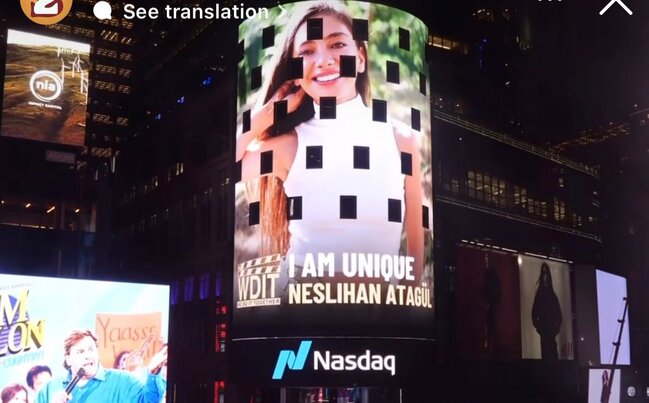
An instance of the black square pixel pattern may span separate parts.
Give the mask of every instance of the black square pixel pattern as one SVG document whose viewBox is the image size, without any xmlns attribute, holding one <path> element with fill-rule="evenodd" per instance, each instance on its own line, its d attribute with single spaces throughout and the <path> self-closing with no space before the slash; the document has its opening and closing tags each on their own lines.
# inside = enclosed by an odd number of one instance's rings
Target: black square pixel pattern
<svg viewBox="0 0 649 403">
<path fill-rule="evenodd" d="M 323 168 L 323 146 L 306 146 L 306 169 L 319 169 Z"/>
<path fill-rule="evenodd" d="M 260 202 L 254 202 L 249 204 L 249 225 L 251 226 L 259 224 L 260 220 Z"/>
<path fill-rule="evenodd" d="M 262 48 L 265 49 L 274 46 L 275 34 L 275 27 L 271 25 L 263 29 L 262 34 Z"/>
<path fill-rule="evenodd" d="M 357 219 L 357 196 L 344 195 L 340 197 L 340 219 Z"/>
<path fill-rule="evenodd" d="M 260 175 L 262 175 L 269 174 L 273 172 L 273 152 L 274 151 L 271 150 L 263 152 L 260 155 Z"/>
<path fill-rule="evenodd" d="M 288 79 L 291 80 L 299 79 L 303 78 L 303 57 L 298 57 L 296 58 L 291 58 L 288 65 Z"/>
<path fill-rule="evenodd" d="M 234 179 L 234 183 L 237 183 L 241 181 L 242 177 L 242 161 L 240 160 L 235 163 L 233 175 Z"/>
<path fill-rule="evenodd" d="M 424 95 L 428 94 L 427 93 L 427 79 L 424 73 L 419 73 L 419 91 Z"/>
<path fill-rule="evenodd" d="M 245 133 L 251 130 L 251 112 L 252 111 L 248 110 L 243 112 L 242 121 L 242 132 Z"/>
<path fill-rule="evenodd" d="M 421 129 L 421 114 L 419 110 L 414 108 L 411 108 L 411 126 L 413 130 L 420 131 Z"/>
<path fill-rule="evenodd" d="M 390 61 L 386 61 L 386 81 L 392 83 L 399 84 L 400 80 L 399 68 L 399 64 L 395 62 Z"/>
<path fill-rule="evenodd" d="M 412 154 L 404 152 L 401 152 L 401 173 L 405 175 L 411 176 L 412 174 Z"/>
<path fill-rule="evenodd" d="M 370 148 L 365 146 L 354 146 L 353 160 L 354 168 L 357 169 L 370 169 Z"/>
<path fill-rule="evenodd" d="M 244 40 L 241 40 L 238 44 L 238 51 L 239 55 L 238 60 L 239 61 L 243 60 L 245 53 L 245 44 Z"/>
<path fill-rule="evenodd" d="M 307 40 L 318 40 L 323 39 L 323 18 L 313 18 L 307 20 Z"/>
<path fill-rule="evenodd" d="M 368 20 L 364 19 L 353 19 L 352 26 L 352 31 L 353 39 L 357 41 L 368 41 L 369 35 L 369 27 Z"/>
<path fill-rule="evenodd" d="M 356 57 L 348 55 L 340 55 L 340 73 L 341 77 L 356 77 L 357 72 L 356 71 Z"/>
<path fill-rule="evenodd" d="M 410 34 L 409 30 L 403 28 L 399 28 L 399 47 L 402 49 L 409 51 L 410 49 Z"/>
<path fill-rule="evenodd" d="M 287 218 L 290 220 L 302 220 L 302 199 L 301 195 L 296 197 L 289 197 L 287 205 Z"/>
<path fill-rule="evenodd" d="M 273 111 L 274 115 L 274 124 L 276 124 L 285 120 L 288 114 L 288 101 L 284 100 L 280 101 L 274 102 L 274 107 Z"/>
<path fill-rule="evenodd" d="M 336 97 L 320 97 L 320 119 L 336 119 Z"/>
<path fill-rule="evenodd" d="M 262 83 L 262 68 L 263 67 L 259 66 L 254 68 L 251 71 L 251 90 L 254 90 L 261 87 Z"/>
<path fill-rule="evenodd" d="M 422 223 L 424 228 L 429 229 L 429 217 L 430 219 L 429 213 L 429 209 L 427 206 L 423 206 L 422 211 L 423 219 L 423 223 Z"/>
<path fill-rule="evenodd" d="M 398 222 L 398 223 L 402 222 L 401 201 L 397 199 L 388 199 L 388 221 L 391 222 Z"/>
<path fill-rule="evenodd" d="M 373 121 L 382 122 L 387 122 L 387 102 L 383 100 L 372 99 L 372 115 Z"/>
</svg>

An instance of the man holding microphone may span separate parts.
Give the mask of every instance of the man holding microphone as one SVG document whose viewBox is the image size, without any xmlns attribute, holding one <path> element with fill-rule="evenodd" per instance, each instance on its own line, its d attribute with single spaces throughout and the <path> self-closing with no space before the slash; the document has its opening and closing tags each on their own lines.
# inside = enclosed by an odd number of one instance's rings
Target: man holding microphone
<svg viewBox="0 0 649 403">
<path fill-rule="evenodd" d="M 54 379 L 43 388 L 38 395 L 35 403 L 80 403 L 85 402 L 100 403 L 104 402 L 145 403 L 159 403 L 165 394 L 167 381 L 158 374 L 167 361 L 167 347 L 165 346 L 152 357 L 148 366 L 145 380 L 141 380 L 132 373 L 118 370 L 103 368 L 100 363 L 97 339 L 90 330 L 75 330 L 64 341 L 64 367 L 68 370 L 68 374 L 65 378 Z"/>
</svg>

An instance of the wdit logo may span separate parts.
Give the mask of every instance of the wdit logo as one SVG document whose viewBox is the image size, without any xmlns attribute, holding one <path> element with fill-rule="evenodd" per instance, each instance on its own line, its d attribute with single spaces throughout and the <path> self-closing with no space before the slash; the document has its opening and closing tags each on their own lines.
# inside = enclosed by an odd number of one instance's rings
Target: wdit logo
<svg viewBox="0 0 649 403">
<path fill-rule="evenodd" d="M 288 368 L 295 371 L 299 371 L 304 369 L 305 363 L 313 341 L 302 341 L 298 349 L 297 354 L 290 350 L 284 350 L 280 351 L 278 359 L 272 377 L 273 380 L 281 380 L 283 377 L 285 369 Z"/>
</svg>

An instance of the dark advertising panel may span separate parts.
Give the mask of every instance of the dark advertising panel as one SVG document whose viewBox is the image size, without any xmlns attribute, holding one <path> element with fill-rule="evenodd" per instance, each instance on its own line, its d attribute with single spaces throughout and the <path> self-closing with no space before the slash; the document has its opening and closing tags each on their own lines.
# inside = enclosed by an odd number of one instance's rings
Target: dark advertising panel
<svg viewBox="0 0 649 403">
<path fill-rule="evenodd" d="M 514 253 L 510 251 L 460 244 L 457 249 L 457 286 L 455 308 L 455 323 L 458 352 L 463 356 L 469 358 L 508 359 L 539 359 L 548 360 L 573 359 L 572 306 L 570 284 L 570 271 L 567 263 Z"/>
<path fill-rule="evenodd" d="M 1 134 L 6 136 L 55 143 L 83 146 L 85 138 L 86 110 L 88 95 L 88 77 L 90 45 L 9 29 L 7 40 L 7 52 L 3 102 Z"/>
<path fill-rule="evenodd" d="M 118 369 L 130 372 L 133 379 L 147 379 L 147 371 L 154 367 L 160 371 L 152 381 L 157 385 L 155 392 L 161 399 L 165 393 L 166 366 L 166 347 L 168 340 L 169 308 L 169 286 L 6 275 L 0 275 L 0 389 L 12 384 L 29 384 L 30 401 L 35 401 L 38 387 L 27 373 L 39 374 L 45 370 L 50 389 L 42 392 L 50 396 L 63 389 L 58 381 L 74 375 L 82 368 L 88 373 L 96 373 Z M 76 350 L 77 345 L 83 347 L 81 353 Z M 95 337 L 94 344 L 89 337 Z"/>
<path fill-rule="evenodd" d="M 394 335 L 421 334 L 421 328 L 433 326 L 432 208 L 432 186 L 430 109 L 425 51 L 428 30 L 421 21 L 402 11 L 374 3 L 329 1 L 325 2 L 299 2 L 270 10 L 271 19 L 249 19 L 239 27 L 245 56 L 240 64 L 236 159 L 240 177 L 236 185 L 234 269 L 234 321 L 238 334 L 251 336 L 312 334 L 309 330 L 327 327 L 329 334 L 345 333 Z"/>
<path fill-rule="evenodd" d="M 572 323 L 572 309 L 569 265 L 566 263 L 524 255 L 518 255 L 519 266 L 521 322 L 522 358 L 552 360 L 574 358 Z"/>
<path fill-rule="evenodd" d="M 519 303 L 520 305 L 517 256 L 510 253 L 470 246 L 458 245 L 457 263 L 456 320 L 456 335 L 459 351 L 466 358 L 487 358 L 520 359 L 521 355 L 520 314 Z"/>
</svg>

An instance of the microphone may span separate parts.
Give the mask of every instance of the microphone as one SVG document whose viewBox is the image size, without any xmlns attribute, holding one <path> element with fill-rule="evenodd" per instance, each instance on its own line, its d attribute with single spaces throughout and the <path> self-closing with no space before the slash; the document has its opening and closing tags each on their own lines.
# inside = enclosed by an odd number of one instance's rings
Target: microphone
<svg viewBox="0 0 649 403">
<path fill-rule="evenodd" d="M 85 370 L 82 366 L 78 371 L 75 376 L 68 385 L 65 389 L 65 393 L 69 395 L 76 385 L 85 374 Z"/>
</svg>

